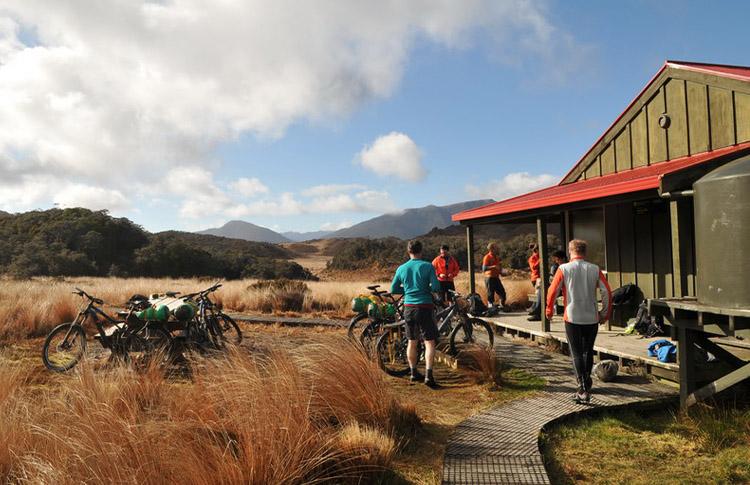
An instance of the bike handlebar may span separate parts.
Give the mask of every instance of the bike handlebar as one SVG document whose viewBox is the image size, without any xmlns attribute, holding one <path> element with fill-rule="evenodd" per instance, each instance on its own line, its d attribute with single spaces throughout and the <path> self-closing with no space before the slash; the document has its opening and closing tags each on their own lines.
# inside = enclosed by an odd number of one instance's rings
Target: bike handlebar
<svg viewBox="0 0 750 485">
<path fill-rule="evenodd" d="M 72 293 L 82 297 L 88 298 L 91 302 L 96 304 L 103 305 L 104 301 L 98 298 L 92 296 L 88 294 L 83 290 L 80 290 L 82 289 L 76 287 L 75 290 L 77 291 L 72 292 Z"/>
</svg>

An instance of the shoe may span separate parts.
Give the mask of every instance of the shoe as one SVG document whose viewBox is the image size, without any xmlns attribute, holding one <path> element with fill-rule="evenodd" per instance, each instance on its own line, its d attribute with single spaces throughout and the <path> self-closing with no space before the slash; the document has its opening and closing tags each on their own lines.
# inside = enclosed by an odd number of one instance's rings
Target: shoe
<svg viewBox="0 0 750 485">
<path fill-rule="evenodd" d="M 433 377 L 429 376 L 424 378 L 424 382 L 426 386 L 432 389 L 435 389 L 439 387 L 439 386 Z"/>
<path fill-rule="evenodd" d="M 583 391 L 578 391 L 573 397 L 574 401 L 579 404 L 582 404 L 587 401 L 585 401 L 586 393 Z"/>
<path fill-rule="evenodd" d="M 590 392 L 586 391 L 582 394 L 582 402 L 587 404 L 590 403 L 591 397 L 591 396 Z"/>
<path fill-rule="evenodd" d="M 536 315 L 532 315 L 526 319 L 529 321 L 542 321 L 541 316 Z"/>
<path fill-rule="evenodd" d="M 411 382 L 418 382 L 426 378 L 421 374 L 419 372 L 415 372 L 417 373 L 410 374 L 410 378 L 409 378 Z"/>
</svg>

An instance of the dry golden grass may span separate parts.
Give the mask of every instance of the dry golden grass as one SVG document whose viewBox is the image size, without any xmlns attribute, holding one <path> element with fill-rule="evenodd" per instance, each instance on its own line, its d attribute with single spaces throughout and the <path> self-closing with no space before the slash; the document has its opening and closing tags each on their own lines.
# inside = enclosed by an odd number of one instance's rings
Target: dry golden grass
<svg viewBox="0 0 750 485">
<path fill-rule="evenodd" d="M 322 365 L 327 359 L 275 351 L 259 359 L 238 352 L 226 358 L 193 362 L 193 384 L 171 381 L 155 368 L 138 374 L 122 366 L 99 372 L 84 364 L 77 372 L 43 388 L 27 385 L 28 373 L 5 365 L 0 385 L 0 482 L 67 483 L 276 483 L 356 482 L 375 478 L 387 469 L 403 436 L 398 428 L 407 414 L 416 422 L 414 411 L 399 405 L 386 385 L 383 373 L 343 339 L 319 345 L 320 354 L 338 357 L 337 364 Z M 360 379 L 365 383 L 353 389 L 346 387 Z"/>
<path fill-rule="evenodd" d="M 0 341 L 10 341 L 25 338 L 43 336 L 57 324 L 70 321 L 75 317 L 82 300 L 71 293 L 74 287 L 79 287 L 91 294 L 104 300 L 109 306 L 109 310 L 123 306 L 129 297 L 135 293 L 146 294 L 176 291 L 187 293 L 198 291 L 213 284 L 213 280 L 190 279 L 122 278 L 80 278 L 38 278 L 23 281 L 11 280 L 0 280 L 0 321 L 4 323 L 0 329 Z M 351 316 L 350 303 L 354 296 L 367 292 L 366 287 L 372 283 L 368 281 L 342 281 L 286 282 L 279 285 L 257 285 L 255 280 L 235 280 L 226 282 L 212 297 L 228 311 L 269 313 L 347 318 Z M 508 296 L 507 304 L 514 309 L 522 309 L 528 305 L 528 293 L 533 292 L 529 281 L 504 278 L 504 283 Z M 457 289 L 465 295 L 468 291 L 468 277 L 462 273 L 457 281 Z M 483 283 L 478 279 L 477 290 L 483 297 L 485 292 Z M 304 285 L 309 291 L 303 290 L 300 285 Z M 387 289 L 389 285 L 384 282 L 383 287 Z"/>
</svg>

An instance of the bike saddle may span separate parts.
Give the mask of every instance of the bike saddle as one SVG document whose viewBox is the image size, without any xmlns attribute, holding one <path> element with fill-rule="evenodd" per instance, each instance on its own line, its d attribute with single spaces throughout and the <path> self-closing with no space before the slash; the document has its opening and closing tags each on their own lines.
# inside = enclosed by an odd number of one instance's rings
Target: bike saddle
<svg viewBox="0 0 750 485">
<path fill-rule="evenodd" d="M 180 292 L 168 291 L 170 292 L 165 292 L 165 296 L 174 298 L 180 294 Z"/>
<path fill-rule="evenodd" d="M 382 285 L 374 285 L 370 286 L 367 286 L 367 289 L 375 291 L 373 290 L 375 290 L 381 286 Z"/>
</svg>

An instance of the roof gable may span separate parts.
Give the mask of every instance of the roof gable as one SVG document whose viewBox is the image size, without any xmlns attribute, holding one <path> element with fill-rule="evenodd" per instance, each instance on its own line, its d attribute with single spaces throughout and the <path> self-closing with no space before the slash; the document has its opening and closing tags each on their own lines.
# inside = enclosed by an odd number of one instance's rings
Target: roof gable
<svg viewBox="0 0 750 485">
<path fill-rule="evenodd" d="M 676 61 L 666 61 L 657 73 L 603 134 L 563 178 L 560 184 L 566 184 L 708 151 L 750 140 L 750 68 L 746 67 Z M 666 128 L 659 120 L 664 114 L 669 119 Z"/>
</svg>

